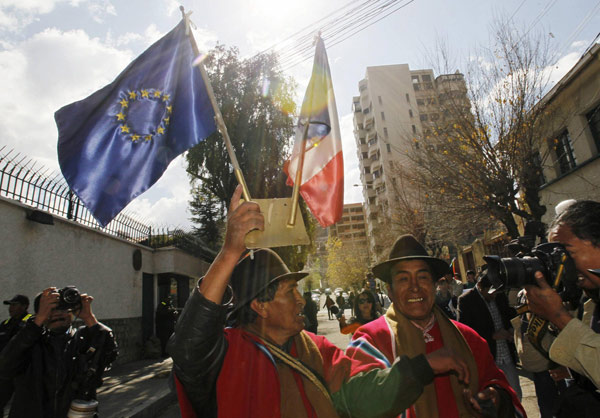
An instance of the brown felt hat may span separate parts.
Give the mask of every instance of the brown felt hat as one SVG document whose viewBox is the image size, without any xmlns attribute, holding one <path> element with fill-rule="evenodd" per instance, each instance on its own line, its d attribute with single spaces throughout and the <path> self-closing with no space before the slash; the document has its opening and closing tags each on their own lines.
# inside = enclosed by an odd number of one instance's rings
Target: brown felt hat
<svg viewBox="0 0 600 418">
<path fill-rule="evenodd" d="M 307 272 L 291 272 L 280 257 L 272 249 L 259 249 L 247 253 L 237 264 L 232 273 L 230 280 L 230 284 L 232 288 L 235 299 L 235 306 L 234 311 L 248 303 L 258 296 L 272 283 L 276 281 L 291 278 L 297 281 L 307 276 Z"/>
<path fill-rule="evenodd" d="M 449 271 L 449 267 L 447 263 L 440 259 L 430 256 L 425 248 L 418 242 L 414 236 L 407 234 L 399 237 L 393 246 L 391 250 L 387 261 L 375 265 L 372 269 L 374 275 L 378 278 L 388 283 L 391 283 L 390 269 L 397 263 L 401 261 L 412 260 L 423 260 L 428 263 L 434 275 L 434 281 L 441 277 Z"/>
</svg>

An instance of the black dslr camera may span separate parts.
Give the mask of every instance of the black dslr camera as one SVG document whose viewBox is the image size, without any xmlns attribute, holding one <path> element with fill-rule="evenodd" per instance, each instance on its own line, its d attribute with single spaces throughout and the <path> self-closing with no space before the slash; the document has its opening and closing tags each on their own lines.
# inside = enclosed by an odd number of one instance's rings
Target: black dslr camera
<svg viewBox="0 0 600 418">
<path fill-rule="evenodd" d="M 526 285 L 536 284 L 535 275 L 536 270 L 542 272 L 548 284 L 556 290 L 561 296 L 563 301 L 571 304 L 570 309 L 576 309 L 581 295 L 581 290 L 577 285 L 577 275 L 574 262 L 564 247 L 559 243 L 554 242 L 540 244 L 534 247 L 532 237 L 522 237 L 510 242 L 507 247 L 518 254 L 514 257 L 502 258 L 495 255 L 487 255 L 483 257 L 487 264 L 487 275 L 492 285 L 492 290 L 512 288 L 521 288 Z"/>
<path fill-rule="evenodd" d="M 74 286 L 67 286 L 58 290 L 59 296 L 59 302 L 56 309 L 63 310 L 74 311 L 81 308 L 81 296 L 79 290 Z"/>
</svg>

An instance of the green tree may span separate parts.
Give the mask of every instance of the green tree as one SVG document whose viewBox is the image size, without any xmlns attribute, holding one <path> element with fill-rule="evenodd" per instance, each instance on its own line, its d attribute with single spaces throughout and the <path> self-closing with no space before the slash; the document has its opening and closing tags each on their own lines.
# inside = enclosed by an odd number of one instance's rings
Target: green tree
<svg viewBox="0 0 600 418">
<path fill-rule="evenodd" d="M 246 59 L 240 59 L 238 49 L 217 45 L 208 55 L 204 63 L 241 169 L 244 174 L 251 196 L 255 198 L 269 198 L 290 196 L 291 190 L 285 183 L 286 179 L 282 168 L 290 150 L 290 141 L 294 133 L 294 119 L 296 106 L 293 99 L 296 83 L 277 69 L 277 57 L 273 54 L 264 54 Z M 207 242 L 219 243 L 226 210 L 237 183 L 222 137 L 217 131 L 188 152 L 186 156 L 188 165 L 187 170 L 193 186 L 191 208 L 198 230 L 202 230 Z M 302 268 L 306 257 L 307 247 L 299 252 L 296 247 L 276 249 L 291 269 Z M 305 223 L 311 231 L 310 221 L 305 208 L 301 205 Z"/>
<path fill-rule="evenodd" d="M 359 256 L 364 249 L 356 247 L 348 242 L 344 243 L 336 237 L 330 237 L 327 242 L 326 246 L 327 250 L 327 271 L 326 273 L 330 287 L 341 287 L 347 289 L 360 289 L 368 271 L 368 262 L 366 257 Z"/>
</svg>

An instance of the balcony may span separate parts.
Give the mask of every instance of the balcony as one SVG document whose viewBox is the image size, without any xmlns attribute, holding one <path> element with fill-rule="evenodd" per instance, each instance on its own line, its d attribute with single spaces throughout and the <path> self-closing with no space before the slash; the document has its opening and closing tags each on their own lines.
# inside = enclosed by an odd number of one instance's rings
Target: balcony
<svg viewBox="0 0 600 418">
<path fill-rule="evenodd" d="M 374 123 L 374 119 L 373 115 L 368 115 L 370 116 L 366 116 L 364 120 L 364 129 L 368 131 L 369 130 L 373 127 Z"/>
<path fill-rule="evenodd" d="M 362 173 L 362 176 L 363 182 L 368 184 L 372 182 L 373 180 L 373 174 L 371 173 Z"/>
<path fill-rule="evenodd" d="M 360 102 L 355 102 L 357 101 L 353 102 L 353 111 L 356 113 L 358 113 L 362 111 L 362 106 L 361 108 Z"/>
<path fill-rule="evenodd" d="M 373 188 L 376 189 L 381 186 L 382 186 L 383 182 L 383 178 L 380 176 L 373 180 Z"/>
<path fill-rule="evenodd" d="M 372 189 L 365 189 L 366 191 L 366 197 L 368 198 L 377 196 L 375 190 L 371 188 Z"/>
<path fill-rule="evenodd" d="M 366 144 L 360 144 L 359 148 L 359 152 L 368 152 L 369 146 L 369 145 L 365 143 Z"/>
<path fill-rule="evenodd" d="M 372 162 L 370 165 L 372 173 L 373 172 L 378 170 L 381 166 L 382 165 L 381 160 L 377 160 Z M 363 161 L 368 162 L 366 161 L 371 161 L 370 159 L 366 159 Z"/>
<path fill-rule="evenodd" d="M 372 144 L 376 143 L 377 136 L 377 132 L 373 130 L 373 131 L 368 132 L 366 135 L 366 142 L 370 144 L 368 145 L 374 145 Z M 374 139 L 376 141 L 372 143 L 371 143 Z"/>
</svg>

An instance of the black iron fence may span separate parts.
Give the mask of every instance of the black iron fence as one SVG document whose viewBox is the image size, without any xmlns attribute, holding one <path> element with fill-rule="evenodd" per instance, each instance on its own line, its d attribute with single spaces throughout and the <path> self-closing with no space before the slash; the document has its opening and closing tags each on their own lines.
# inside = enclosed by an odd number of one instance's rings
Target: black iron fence
<svg viewBox="0 0 600 418">
<path fill-rule="evenodd" d="M 177 247 L 191 254 L 209 261 L 215 258 L 216 253 L 206 246 L 205 242 L 193 233 L 179 228 L 162 227 L 154 228 L 136 219 L 130 214 L 121 212 L 105 227 L 101 227 L 95 219 L 75 194 L 71 190 L 61 174 L 48 170 L 31 159 L 4 147 L 0 147 L 0 196 L 15 200 L 39 210 L 74 221 L 87 226 L 127 240 L 154 248 L 173 246 Z"/>
<path fill-rule="evenodd" d="M 100 226 L 76 195 L 72 192 L 61 174 L 49 170 L 32 160 L 3 146 L 0 150 L 0 196 L 15 200 L 42 211 L 74 221 L 133 242 L 150 242 L 152 228 L 126 214 L 121 213 L 104 228 Z"/>
</svg>

